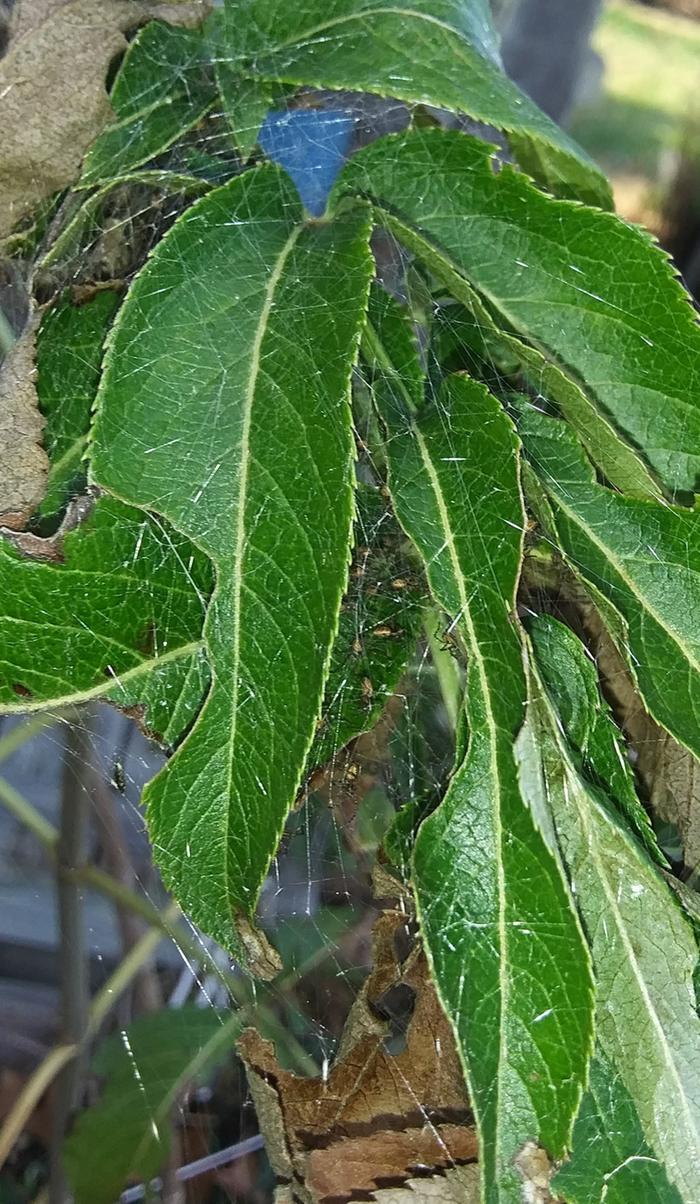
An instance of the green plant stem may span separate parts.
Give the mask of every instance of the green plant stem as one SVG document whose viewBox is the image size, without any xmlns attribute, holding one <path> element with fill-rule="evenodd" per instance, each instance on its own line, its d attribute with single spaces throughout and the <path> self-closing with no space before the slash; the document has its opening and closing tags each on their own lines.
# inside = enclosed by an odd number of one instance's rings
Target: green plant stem
<svg viewBox="0 0 700 1204">
<path fill-rule="evenodd" d="M 33 833 L 48 852 L 55 859 L 58 836 L 58 830 L 9 783 L 4 778 L 0 777 L 0 800 L 11 813 Z"/>
<path fill-rule="evenodd" d="M 76 1048 L 72 1045 L 60 1045 L 51 1049 L 26 1083 L 0 1131 L 0 1168 L 2 1167 L 35 1108 L 58 1073 L 75 1056 Z"/>
<path fill-rule="evenodd" d="M 6 1159 L 37 1104 L 54 1079 L 76 1056 L 79 1051 L 79 1045 L 72 1043 L 57 1046 L 48 1053 L 29 1079 L 0 1131 L 0 1168 Z M 87 1043 L 96 1034 L 112 1007 L 151 955 L 161 936 L 157 929 L 150 929 L 115 970 L 93 1000 L 89 1010 L 82 1044 Z M 179 908 L 173 902 L 165 913 L 175 919 L 179 913 Z"/>
<path fill-rule="evenodd" d="M 64 1204 L 67 1194 L 62 1155 L 64 1139 L 71 1115 L 76 1105 L 80 1081 L 81 1059 L 77 1056 L 83 1042 L 87 1024 L 89 995 L 88 966 L 82 898 L 78 883 L 65 872 L 79 870 L 85 864 L 91 779 L 91 755 L 90 728 L 85 713 L 80 723 L 75 715 L 67 727 L 66 758 L 63 774 L 60 827 L 55 847 L 57 870 L 57 903 L 59 930 L 61 1045 L 75 1047 L 76 1053 L 60 1071 L 53 1087 L 49 1195 L 50 1204 Z"/>
<path fill-rule="evenodd" d="M 55 714 L 44 714 L 34 716 L 23 723 L 16 726 L 0 739 L 0 761 L 5 760 L 28 740 L 46 728 L 53 726 L 58 722 L 60 717 Z"/>
<path fill-rule="evenodd" d="M 84 863 L 78 867 L 59 867 L 58 872 L 76 886 L 91 886 L 112 899 L 117 905 L 128 909 L 140 917 L 155 931 L 172 940 L 189 960 L 206 964 L 207 970 L 219 977 L 238 1007 L 252 1008 L 257 1022 L 269 1038 L 284 1045 L 290 1065 L 300 1074 L 314 1075 L 318 1068 L 314 1059 L 277 1019 L 272 1008 L 260 1001 L 253 1001 L 250 987 L 245 979 L 219 965 L 197 937 L 188 933 L 178 921 L 182 914 L 179 908 L 164 913 L 148 900 L 95 866 Z M 0 777 L 0 799 L 14 815 L 36 835 L 55 863 L 59 831 L 8 783 Z M 286 989 L 305 974 L 315 961 L 312 956 L 308 967 L 304 963 L 291 974 L 287 972 L 280 976 L 279 990 Z M 278 983 L 272 983 L 269 988 L 276 989 Z"/>
</svg>

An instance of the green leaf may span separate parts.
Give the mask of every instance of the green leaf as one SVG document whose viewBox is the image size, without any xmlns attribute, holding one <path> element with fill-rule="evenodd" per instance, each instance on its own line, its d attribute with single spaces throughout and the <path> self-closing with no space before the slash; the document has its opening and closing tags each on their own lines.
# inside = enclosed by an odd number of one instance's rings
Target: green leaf
<svg viewBox="0 0 700 1204">
<path fill-rule="evenodd" d="M 44 443 L 50 462 L 46 496 L 38 509 L 42 518 L 54 515 L 64 507 L 72 493 L 79 491 L 84 483 L 82 465 L 92 409 L 98 384 L 104 338 L 119 302 L 118 293 L 105 289 L 81 306 L 74 305 L 69 295 L 65 296 L 43 316 L 37 336 L 37 393 L 40 409 L 45 418 Z"/>
<path fill-rule="evenodd" d="M 370 195 L 380 211 L 380 219 L 435 270 L 438 263 L 476 288 L 497 323 L 525 340 L 551 361 L 550 378 L 565 375 L 578 392 L 557 400 L 570 406 L 586 397 L 637 448 L 673 491 L 693 490 L 700 479 L 700 327 L 665 254 L 653 245 L 648 235 L 611 215 L 547 197 L 509 167 L 493 172 L 490 147 L 458 133 L 425 129 L 378 141 L 354 156 L 337 189 Z"/>
<path fill-rule="evenodd" d="M 433 326 L 431 349 L 437 368 L 452 361 L 452 370 L 465 369 L 480 378 L 499 394 L 507 393 L 509 387 L 521 390 L 525 381 L 533 394 L 545 397 L 550 404 L 554 402 L 576 431 L 591 457 L 604 475 L 621 490 L 642 496 L 661 497 L 661 489 L 636 452 L 621 440 L 605 415 L 599 411 L 581 387 L 539 351 L 498 327 L 490 312 L 471 287 L 441 255 L 441 251 L 428 249 L 421 238 L 399 225 L 396 233 L 427 260 L 435 274 L 462 299 L 463 305 L 453 301 L 440 305 Z"/>
<path fill-rule="evenodd" d="M 416 647 L 423 597 L 415 571 L 401 547 L 401 533 L 379 488 L 359 485 L 357 492 L 357 516 L 355 522 L 355 543 L 348 590 L 342 604 L 338 631 L 332 652 L 322 711 L 321 723 L 309 755 L 308 768 L 323 766 L 359 734 L 372 728 L 397 686 Z"/>
<path fill-rule="evenodd" d="M 651 822 L 637 795 L 632 771 L 621 734 L 614 722 L 609 708 L 601 696 L 595 664 L 588 658 L 571 658 L 566 645 L 552 636 L 551 629 L 560 627 L 556 620 L 543 615 L 531 627 L 531 638 L 536 654 L 540 674 L 548 690 L 558 698 L 560 720 L 572 753 L 578 755 L 578 766 L 583 776 L 588 777 L 594 786 L 604 789 L 654 859 L 664 867 L 668 864 L 659 848 Z"/>
<path fill-rule="evenodd" d="M 532 729 L 532 744 L 541 758 L 539 779 L 533 771 L 522 776 L 523 785 L 532 793 L 532 808 L 549 811 L 592 952 L 597 992 L 596 1033 L 603 1052 L 613 1063 L 635 1107 L 645 1138 L 688 1204 L 694 1204 L 700 1193 L 700 1027 L 692 979 L 699 955 L 693 931 L 657 869 L 620 822 L 615 809 L 598 790 L 582 779 L 563 733 L 562 714 L 587 705 L 583 698 L 571 699 L 585 673 L 585 650 L 568 629 L 547 619 L 546 638 L 559 641 L 557 656 L 573 665 L 572 674 L 561 673 L 551 685 L 558 693 L 548 697 L 534 672 L 528 724 Z"/>
<path fill-rule="evenodd" d="M 352 517 L 353 448 L 348 390 L 371 273 L 368 212 L 361 205 L 338 222 L 304 224 L 301 204 L 290 180 L 277 168 L 264 164 L 210 193 L 184 214 L 163 239 L 131 289 L 112 333 L 98 404 L 92 449 L 93 479 L 117 495 L 164 516 L 208 554 L 216 566 L 216 590 L 207 615 L 205 636 L 214 677 L 211 692 L 195 727 L 171 762 L 146 790 L 150 829 L 165 878 L 196 922 L 224 944 L 235 944 L 233 921 L 238 912 L 251 913 L 298 786 L 320 712 L 324 682 L 347 573 Z"/>
<path fill-rule="evenodd" d="M 176 139 L 197 124 L 215 101 L 216 89 L 206 58 L 206 44 L 200 32 L 152 20 L 139 31 L 128 49 L 111 91 L 110 98 L 116 118 L 95 140 L 86 156 L 78 188 L 87 188 L 128 173 L 167 149 Z"/>
<path fill-rule="evenodd" d="M 237 149 L 244 160 L 249 158 L 255 149 L 264 119 L 271 106 L 273 94 L 273 86 L 266 81 L 241 77 L 224 59 L 216 61 L 216 77 L 223 108 Z"/>
<path fill-rule="evenodd" d="M 397 7 L 386 0 L 305 0 L 281 7 L 275 0 L 226 0 L 232 66 L 256 79 L 313 87 L 369 92 L 416 104 L 426 104 L 465 114 L 514 134 L 527 155 L 527 165 L 548 187 L 593 203 L 611 207 L 610 186 L 588 156 L 505 76 L 500 62 L 497 39 L 486 0 L 415 0 L 410 7 Z"/>
<path fill-rule="evenodd" d="M 608 626 L 637 683 L 646 706 L 655 719 L 697 756 L 700 750 L 700 512 L 651 501 L 626 498 L 596 483 L 592 470 L 569 428 L 529 406 L 522 408 L 520 430 L 527 455 L 548 497 L 548 514 L 541 516 L 550 528 L 548 532 L 576 572 L 591 586 L 595 602 L 599 596 L 622 621 Z"/>
<path fill-rule="evenodd" d="M 522 1186 L 512 1161 L 529 1140 L 542 1145 L 556 1158 L 565 1152 L 585 1079 L 592 1038 L 592 986 L 587 952 L 557 865 L 520 795 L 513 746 L 523 715 L 525 686 L 520 642 L 512 616 L 522 548 L 524 517 L 518 479 L 518 443 L 512 423 L 486 388 L 464 377 L 448 378 L 438 399 L 415 407 L 414 397 L 392 362 L 406 362 L 406 333 L 394 306 L 387 302 L 385 314 L 373 312 L 382 335 L 369 334 L 368 351 L 378 376 L 377 396 L 386 425 L 390 486 L 397 516 L 423 557 L 430 586 L 439 604 L 451 615 L 468 651 L 467 717 L 470 736 L 465 760 L 456 770 L 440 808 L 422 823 L 415 846 L 413 877 L 421 928 L 437 986 L 464 1059 L 471 1100 L 479 1124 L 484 1202 L 520 1201 Z"/>
<path fill-rule="evenodd" d="M 213 1010 L 189 1006 L 149 1014 L 102 1041 L 90 1069 L 103 1080 L 103 1092 L 97 1104 L 80 1113 L 63 1149 L 67 1175 L 77 1204 L 114 1204 L 129 1178 L 134 1177 L 148 1182 L 166 1162 L 172 1144 L 172 1109 L 191 1082 L 201 1078 L 216 1062 L 225 1059 L 232 1050 L 241 1025 L 236 1014 L 225 1016 Z"/>
<path fill-rule="evenodd" d="M 571 1158 L 551 1181 L 554 1195 L 570 1204 L 648 1204 L 682 1204 L 681 1196 L 669 1182 L 662 1165 L 646 1142 L 631 1098 L 613 1067 L 599 1052 L 591 1062 L 589 1086 L 583 1098 L 575 1125 Z"/>
<path fill-rule="evenodd" d="M 167 525 L 113 499 L 100 499 L 87 519 L 63 539 L 63 562 L 56 563 L 27 559 L 7 542 L 0 542 L 0 592 L 4 600 L 0 623 L 0 713 L 26 712 L 102 698 L 122 706 L 143 708 L 148 729 L 166 744 L 173 744 L 192 721 L 200 705 L 208 679 L 201 632 L 212 582 L 208 559 Z"/>
</svg>

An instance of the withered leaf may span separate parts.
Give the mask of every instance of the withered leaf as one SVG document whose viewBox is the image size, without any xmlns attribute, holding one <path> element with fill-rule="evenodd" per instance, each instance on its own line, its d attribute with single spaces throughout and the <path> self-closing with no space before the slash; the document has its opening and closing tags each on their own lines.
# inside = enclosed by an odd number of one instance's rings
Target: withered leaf
<svg viewBox="0 0 700 1204">
<path fill-rule="evenodd" d="M 35 326 L 31 324 L 8 354 L 0 368 L 0 525 L 14 530 L 21 529 L 44 494 L 48 472 L 48 459 L 42 444 L 42 430 L 44 422 L 38 408 L 34 379 L 35 373 Z"/>
<path fill-rule="evenodd" d="M 429 979 L 424 954 L 415 949 L 402 964 L 396 951 L 396 938 L 407 919 L 399 910 L 381 914 L 374 933 L 374 969 L 349 1015 L 336 1062 L 324 1080 L 300 1078 L 280 1067 L 271 1045 L 251 1030 L 244 1034 L 239 1046 L 248 1067 L 251 1087 L 276 1175 L 293 1185 L 296 1198 L 318 1204 L 349 1204 L 356 1198 L 383 1200 L 382 1192 L 408 1186 L 418 1176 L 423 1194 L 411 1198 L 431 1199 L 426 1188 L 433 1175 L 441 1188 L 435 1198 L 452 1200 L 445 1175 L 457 1166 L 473 1166 L 477 1157 L 477 1139 L 453 1035 Z M 388 1027 L 381 1017 L 387 993 L 399 990 L 414 998 L 413 1011 L 406 1030 L 404 1047 L 394 1055 L 387 1049 Z M 454 1199 L 463 1202 L 469 1198 L 463 1193 Z"/>
<path fill-rule="evenodd" d="M 381 1189 L 373 1195 L 378 1204 L 457 1204 L 480 1204 L 480 1183 L 478 1166 L 470 1164 L 451 1168 L 443 1175 L 409 1179 L 404 1186 Z"/>
<path fill-rule="evenodd" d="M 205 0 L 193 0 L 189 3 L 126 0 L 23 0 L 16 14 L 9 49 L 0 63 L 0 119 L 3 131 L 3 151 L 0 169 L 0 238 L 5 237 L 44 198 L 70 184 L 77 175 L 85 151 L 112 114 L 105 86 L 105 76 L 111 59 L 126 48 L 125 32 L 153 16 L 179 24 L 194 24 L 204 16 L 208 6 Z"/>
</svg>

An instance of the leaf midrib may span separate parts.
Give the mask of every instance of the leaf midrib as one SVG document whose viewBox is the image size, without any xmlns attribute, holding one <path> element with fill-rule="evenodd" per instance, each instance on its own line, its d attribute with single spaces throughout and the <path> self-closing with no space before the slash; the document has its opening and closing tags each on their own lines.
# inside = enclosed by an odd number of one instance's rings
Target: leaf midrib
<svg viewBox="0 0 700 1204">
<path fill-rule="evenodd" d="M 681 655 L 695 672 L 700 672 L 700 664 L 682 641 L 682 637 L 674 632 L 665 622 L 643 592 L 640 592 L 611 548 L 597 537 L 592 530 L 562 499 L 560 493 L 550 488 L 545 481 L 545 488 L 566 515 L 595 546 L 604 558 L 610 562 L 630 592 L 638 601 L 642 610 L 647 612 L 678 649 Z M 585 571 L 574 556 L 569 556 L 576 568 L 585 575 Z"/>
<path fill-rule="evenodd" d="M 469 607 L 469 601 L 456 547 L 454 534 L 439 483 L 439 479 L 431 459 L 422 433 L 414 421 L 413 426 L 417 445 L 435 497 L 460 600 L 460 614 L 454 617 L 458 621 L 463 620 L 466 628 L 469 650 L 477 666 L 486 712 L 489 737 L 491 771 L 497 800 L 501 798 L 501 783 L 498 758 L 498 730 L 494 719 L 489 682 Z M 509 983 L 504 968 L 507 964 L 509 947 L 505 912 L 506 902 L 505 879 L 502 856 L 503 844 L 503 831 L 499 804 L 493 810 L 497 846 L 498 926 L 501 955 L 499 961 L 500 1006 L 499 1013 L 499 1074 L 497 1075 L 494 1144 L 496 1160 L 500 1150 L 500 1116 L 501 1070 L 507 1064 L 508 1052 L 504 1022 L 509 1000 Z M 470 761 L 473 735 L 470 735 L 470 745 L 464 764 Z"/>
<path fill-rule="evenodd" d="M 226 778 L 228 804 L 225 809 L 224 848 L 224 871 L 226 895 L 230 896 L 229 839 L 233 777 L 234 749 L 236 739 L 239 679 L 241 622 L 241 598 L 243 583 L 243 560 L 246 532 L 245 517 L 250 461 L 250 438 L 257 383 L 261 365 L 262 344 L 267 331 L 276 291 L 287 261 L 304 227 L 298 223 L 291 231 L 277 258 L 265 291 L 265 296 L 252 346 L 249 371 L 245 394 L 241 441 L 239 484 L 234 511 L 234 546 L 231 558 L 232 614 L 233 618 L 231 680 L 231 726 L 227 749 Z M 212 693 L 217 680 L 215 660 L 212 656 Z M 221 561 L 217 565 L 217 594 L 220 587 Z M 209 606 L 216 604 L 214 596 Z"/>
<path fill-rule="evenodd" d="M 145 659 L 116 676 L 87 689 L 43 700 L 34 700 L 30 698 L 18 698 L 17 704 L 7 703 L 0 703 L 0 715 L 35 712 L 103 697 L 125 683 L 130 683 L 150 673 L 171 662 L 191 656 L 204 649 L 204 642 L 200 639 L 180 646 L 158 656 Z"/>
<path fill-rule="evenodd" d="M 422 433 L 417 425 L 414 402 L 400 374 L 396 371 L 379 338 L 368 321 L 366 329 L 372 352 L 381 360 L 383 369 L 391 374 L 407 405 L 417 446 L 435 497 L 460 601 L 460 614 L 455 617 L 456 621 L 464 620 L 469 648 L 476 664 L 487 714 L 492 778 L 499 798 L 501 786 L 497 752 L 498 732 L 494 718 L 488 679 L 469 608 L 469 600 L 457 552 L 455 538 L 436 472 Z M 499 959 L 500 1006 L 499 1019 L 499 1068 L 507 1062 L 507 1044 L 505 1036 L 504 1022 L 509 994 L 509 984 L 502 968 L 506 963 L 508 945 L 505 915 L 505 878 L 502 859 L 499 855 L 497 863 L 498 905 L 498 921 L 500 948 L 506 954 Z M 503 849 L 503 833 L 499 807 L 495 807 L 494 814 L 498 850 Z M 500 1107 L 497 1101 L 494 1146 L 497 1159 L 500 1146 Z M 463 764 L 468 764 L 474 735 L 470 735 L 470 745 Z M 496 1094 L 500 1098 L 501 1082 L 499 1073 Z M 468 1069 L 465 1063 L 465 1073 L 469 1079 Z"/>
<path fill-rule="evenodd" d="M 456 546 L 455 537 L 441 490 L 438 476 L 429 453 L 424 437 L 417 424 L 414 401 L 401 376 L 396 370 L 379 337 L 368 321 L 366 331 L 371 351 L 381 362 L 383 370 L 389 373 L 402 394 L 411 418 L 411 426 L 436 502 L 460 602 L 460 614 L 454 617 L 456 621 L 464 620 L 469 648 L 476 664 L 487 715 L 492 779 L 500 800 L 501 784 L 497 751 L 498 747 L 498 731 L 493 714 L 489 682 L 469 607 L 469 600 Z M 508 943 L 505 911 L 506 897 L 503 861 L 500 855 L 497 860 L 498 908 L 498 923 L 500 947 L 506 954 L 499 959 L 500 1006 L 499 1023 L 499 1068 L 507 1063 L 507 1045 L 504 1027 L 504 1022 L 509 996 L 509 983 L 501 968 L 507 964 Z M 499 806 L 493 810 L 498 850 L 503 849 L 503 832 Z M 500 1147 L 500 1108 L 497 1102 L 494 1144 L 497 1160 Z M 473 735 L 470 735 L 470 743 L 463 765 L 467 764 L 471 754 Z M 501 1096 L 501 1081 L 499 1073 L 497 1085 L 497 1097 Z M 465 1063 L 465 1073 L 470 1076 Z"/>
</svg>

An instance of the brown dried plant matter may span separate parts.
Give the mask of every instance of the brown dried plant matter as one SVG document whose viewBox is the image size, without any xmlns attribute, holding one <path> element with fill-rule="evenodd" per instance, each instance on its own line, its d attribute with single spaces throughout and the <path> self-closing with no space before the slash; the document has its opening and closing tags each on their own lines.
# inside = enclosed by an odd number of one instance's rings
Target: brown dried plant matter
<svg viewBox="0 0 700 1204">
<path fill-rule="evenodd" d="M 126 48 L 125 33 L 153 16 L 177 24 L 196 24 L 207 13 L 207 0 L 149 2 L 145 0 L 20 0 L 15 10 L 8 49 L 0 64 L 0 122 L 3 132 L 0 171 L 0 238 L 4 238 L 48 196 L 70 185 L 76 178 L 85 152 L 112 115 L 104 80 L 111 60 Z"/>
<path fill-rule="evenodd" d="M 406 931 L 406 914 L 398 910 L 381 913 L 374 930 L 374 968 L 348 1018 L 335 1063 L 324 1080 L 300 1078 L 279 1066 L 271 1044 L 249 1029 L 240 1042 L 269 1156 L 285 1198 L 312 1204 L 349 1204 L 357 1198 L 384 1200 L 436 1199 L 466 1202 L 477 1199 L 478 1178 L 476 1133 L 453 1036 L 430 980 L 424 954 L 416 948 L 402 962 L 396 948 Z M 398 990 L 415 999 L 402 1050 L 394 1055 L 386 1049 L 390 1026 L 381 1018 L 387 993 Z"/>
<path fill-rule="evenodd" d="M 31 324 L 6 357 L 0 368 L 0 525 L 14 530 L 21 529 L 44 495 L 48 471 L 48 459 L 42 444 L 43 419 L 38 408 L 35 385 L 35 323 Z"/>
</svg>

